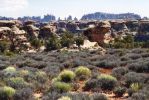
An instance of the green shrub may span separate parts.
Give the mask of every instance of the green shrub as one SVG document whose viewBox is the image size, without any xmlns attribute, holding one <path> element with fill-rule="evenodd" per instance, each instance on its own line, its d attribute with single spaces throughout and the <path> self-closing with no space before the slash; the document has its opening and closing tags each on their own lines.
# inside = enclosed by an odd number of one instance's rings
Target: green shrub
<svg viewBox="0 0 149 100">
<path fill-rule="evenodd" d="M 6 56 L 11 57 L 15 56 L 15 53 L 11 51 L 5 51 L 4 54 Z"/>
<path fill-rule="evenodd" d="M 9 50 L 10 44 L 9 46 L 9 42 L 5 41 L 0 41 L 0 52 L 5 52 L 3 51 Z"/>
<path fill-rule="evenodd" d="M 67 92 L 71 90 L 72 89 L 70 84 L 62 82 L 55 82 L 54 84 L 53 82 L 53 87 L 55 90 L 61 92 L 59 93 L 66 92 Z"/>
<path fill-rule="evenodd" d="M 23 77 L 29 74 L 29 71 L 27 70 L 22 70 L 18 71 L 19 76 L 22 76 Z"/>
<path fill-rule="evenodd" d="M 130 87 L 131 87 L 131 89 L 135 92 L 139 91 L 142 87 L 142 85 L 138 83 L 132 83 Z"/>
<path fill-rule="evenodd" d="M 46 43 L 46 49 L 47 51 L 56 50 L 61 48 L 61 44 L 59 39 L 58 38 L 55 34 L 53 34 Z"/>
<path fill-rule="evenodd" d="M 4 86 L 6 87 L 1 87 L 0 90 L 0 100 L 7 100 L 12 99 L 12 98 L 14 95 L 16 91 L 14 91 L 16 90 L 10 87 Z"/>
<path fill-rule="evenodd" d="M 35 74 L 36 80 L 41 83 L 45 83 L 48 79 L 48 77 L 46 73 L 42 71 L 37 71 Z"/>
<path fill-rule="evenodd" d="M 130 86 L 130 87 L 127 92 L 128 92 L 128 95 L 131 96 L 135 93 L 139 91 L 142 87 L 143 86 L 139 83 L 132 83 Z"/>
<path fill-rule="evenodd" d="M 110 75 L 102 74 L 98 77 L 98 84 L 100 84 L 100 87 L 104 90 L 114 90 L 112 89 L 116 86 L 117 82 L 117 79 L 114 77 Z"/>
<path fill-rule="evenodd" d="M 68 47 L 69 48 L 74 42 L 73 34 L 67 32 L 63 34 L 61 40 L 61 45 L 64 47 Z"/>
<path fill-rule="evenodd" d="M 12 76 L 16 74 L 16 68 L 15 68 L 11 66 L 7 67 L 7 68 L 3 70 L 4 76 L 7 77 Z"/>
<path fill-rule="evenodd" d="M 41 47 L 42 45 L 42 41 L 38 39 L 32 39 L 34 40 L 30 40 L 32 41 L 30 42 L 32 46 L 36 48 L 37 49 Z"/>
<path fill-rule="evenodd" d="M 76 76 L 80 77 L 84 77 L 85 79 L 91 76 L 91 72 L 89 68 L 88 70 L 88 68 L 83 66 L 80 66 L 75 70 Z"/>
<path fill-rule="evenodd" d="M 2 71 L 9 72 L 15 72 L 16 70 L 14 67 L 10 66 L 8 67 Z"/>
<path fill-rule="evenodd" d="M 75 77 L 75 73 L 69 70 L 65 70 L 61 72 L 58 77 L 59 77 L 60 80 L 64 82 L 68 82 L 72 81 Z"/>
<path fill-rule="evenodd" d="M 21 89 L 29 86 L 30 85 L 26 82 L 25 82 L 23 78 L 19 77 L 12 77 L 14 78 L 10 78 L 6 80 L 7 85 L 12 87 L 16 89 Z"/>
<path fill-rule="evenodd" d="M 126 92 L 126 88 L 124 87 L 116 87 L 114 90 L 114 92 L 115 96 L 120 97 L 122 97 L 125 93 Z"/>
<path fill-rule="evenodd" d="M 76 44 L 80 49 L 80 46 L 84 44 L 84 38 L 80 36 L 75 39 Z"/>
<path fill-rule="evenodd" d="M 70 97 L 66 96 L 62 96 L 62 97 L 57 100 L 72 100 Z"/>
</svg>

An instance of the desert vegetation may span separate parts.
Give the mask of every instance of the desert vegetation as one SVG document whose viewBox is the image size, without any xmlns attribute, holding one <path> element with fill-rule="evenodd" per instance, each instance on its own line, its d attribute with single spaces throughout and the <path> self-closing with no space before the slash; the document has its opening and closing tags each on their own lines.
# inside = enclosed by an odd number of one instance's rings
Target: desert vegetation
<svg viewBox="0 0 149 100">
<path fill-rule="evenodd" d="M 1 74 L 0 81 L 0 98 L 7 100 L 11 99 L 14 100 L 20 100 L 20 98 L 24 100 L 33 100 L 37 99 L 46 100 L 90 100 L 111 100 L 115 99 L 122 100 L 147 100 L 149 96 L 148 90 L 149 75 L 148 77 L 149 62 L 148 64 L 149 59 L 148 55 L 149 51 L 148 49 L 142 49 L 138 48 L 136 49 L 108 49 L 105 55 L 99 54 L 98 50 L 94 51 L 85 50 L 77 51 L 62 51 L 48 52 L 28 53 L 16 54 L 13 56 L 0 55 L 0 76 Z"/>
</svg>

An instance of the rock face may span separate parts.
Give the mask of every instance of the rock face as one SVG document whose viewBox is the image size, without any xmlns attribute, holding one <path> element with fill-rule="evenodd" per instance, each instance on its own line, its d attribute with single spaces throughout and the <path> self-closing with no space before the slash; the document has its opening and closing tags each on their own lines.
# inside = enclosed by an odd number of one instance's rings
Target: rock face
<svg viewBox="0 0 149 100">
<path fill-rule="evenodd" d="M 48 39 L 51 35 L 51 34 L 56 32 L 57 30 L 57 26 L 54 24 L 48 24 L 46 25 L 42 27 L 41 27 L 39 35 L 39 38 Z"/>
<path fill-rule="evenodd" d="M 97 42 L 102 45 L 103 44 L 106 42 L 110 41 L 112 39 L 110 33 L 111 26 L 109 22 L 107 21 L 102 21 L 104 22 L 100 22 L 96 27 L 87 29 L 88 30 L 84 31 L 84 35 L 88 37 L 90 41 L 95 42 Z"/>
<path fill-rule="evenodd" d="M 78 27 L 76 23 L 70 22 L 66 24 L 66 29 L 71 32 L 74 33 L 78 32 L 77 31 L 77 27 Z"/>
<path fill-rule="evenodd" d="M 134 32 L 138 31 L 139 27 L 139 21 L 137 20 L 129 20 L 131 21 L 126 21 L 126 25 L 130 31 Z"/>
<path fill-rule="evenodd" d="M 0 23 L 0 27 L 10 27 L 16 24 L 15 21 L 13 21 L 1 20 Z"/>
<path fill-rule="evenodd" d="M 101 46 L 105 43 L 110 43 L 108 42 L 113 41 L 113 38 L 122 38 L 127 35 L 130 34 L 134 35 L 135 37 L 137 34 L 139 40 L 144 40 L 143 38 L 147 36 L 149 33 L 149 20 L 145 19 L 141 20 L 123 20 L 117 19 L 117 20 L 97 21 L 87 21 L 83 20 L 79 21 L 62 21 L 46 23 L 37 23 L 33 21 L 29 20 L 25 22 L 23 22 L 16 20 L 5 20 L 1 21 L 0 19 L 0 41 L 6 40 L 10 42 L 15 48 L 13 49 L 17 49 L 22 48 L 22 46 L 26 44 L 29 45 L 29 40 L 37 39 L 39 38 L 47 40 L 53 33 L 57 35 L 61 36 L 61 34 L 68 31 L 77 35 L 79 34 L 77 33 L 84 33 L 85 36 L 92 42 L 98 42 Z M 141 36 L 141 37 L 139 36 L 140 34 Z"/>
<path fill-rule="evenodd" d="M 11 49 L 12 50 L 19 50 L 24 47 L 27 42 L 26 32 L 25 31 L 20 29 L 19 27 L 20 23 L 18 23 L 15 21 L 0 21 L 0 26 L 1 24 L 0 29 L 0 41 L 5 41 L 9 42 Z"/>
<path fill-rule="evenodd" d="M 139 32 L 140 34 L 144 34 L 149 32 L 149 20 L 142 20 L 140 21 Z"/>
<path fill-rule="evenodd" d="M 24 23 L 24 29 L 27 33 L 27 37 L 30 38 L 37 38 L 39 33 L 39 28 L 37 28 L 34 24 L 36 23 L 33 21 L 28 21 Z"/>
</svg>

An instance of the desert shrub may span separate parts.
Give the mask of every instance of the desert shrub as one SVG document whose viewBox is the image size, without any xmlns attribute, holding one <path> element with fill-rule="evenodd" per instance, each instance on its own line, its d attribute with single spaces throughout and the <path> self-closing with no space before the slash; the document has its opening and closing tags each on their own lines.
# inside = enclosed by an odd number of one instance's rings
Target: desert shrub
<svg viewBox="0 0 149 100">
<path fill-rule="evenodd" d="M 125 44 L 119 41 L 117 42 L 115 42 L 112 46 L 117 49 L 122 48 L 126 47 L 125 46 Z"/>
<path fill-rule="evenodd" d="M 129 70 L 131 70 L 137 72 L 146 72 L 148 70 L 148 66 L 142 63 L 133 63 L 128 65 Z"/>
<path fill-rule="evenodd" d="M 17 72 L 16 70 L 17 69 L 11 66 L 10 66 L 8 67 L 7 68 L 3 70 L 3 75 L 6 77 L 10 77 L 15 76 Z"/>
<path fill-rule="evenodd" d="M 42 41 L 38 39 L 34 39 L 30 41 L 31 44 L 34 48 L 39 49 L 42 45 Z"/>
<path fill-rule="evenodd" d="M 68 82 L 72 81 L 75 77 L 75 73 L 69 70 L 65 70 L 61 72 L 58 77 L 59 77 L 60 80 L 64 82 Z"/>
<path fill-rule="evenodd" d="M 89 61 L 84 61 L 86 60 L 81 59 L 78 57 L 77 57 L 73 60 L 72 65 L 73 63 L 72 67 L 84 66 L 88 66 L 89 65 Z"/>
<path fill-rule="evenodd" d="M 141 84 L 145 82 L 145 76 L 142 74 L 137 73 L 133 72 L 130 72 L 124 75 L 124 80 L 127 87 L 128 87 L 133 83 L 137 83 Z"/>
<path fill-rule="evenodd" d="M 131 88 L 134 92 L 138 92 L 142 87 L 142 85 L 138 83 L 132 83 L 130 87 L 131 87 Z"/>
<path fill-rule="evenodd" d="M 135 93 L 131 96 L 131 100 L 148 100 L 145 95 L 146 94 L 140 93 Z"/>
<path fill-rule="evenodd" d="M 135 93 L 130 87 L 127 91 L 129 97 L 130 96 L 131 97 L 133 93 Z"/>
<path fill-rule="evenodd" d="M 4 81 L 0 79 L 0 87 L 2 87 L 6 85 Z"/>
<path fill-rule="evenodd" d="M 14 57 L 15 55 L 15 53 L 11 51 L 6 51 L 5 50 L 4 55 L 10 57 Z"/>
<path fill-rule="evenodd" d="M 124 87 L 116 87 L 113 92 L 114 92 L 115 96 L 120 97 L 121 97 L 125 94 L 126 90 L 126 88 Z"/>
<path fill-rule="evenodd" d="M 142 57 L 145 58 L 149 57 L 149 53 L 145 53 L 141 54 Z"/>
<path fill-rule="evenodd" d="M 91 96 L 91 100 L 108 100 L 108 98 L 103 94 L 100 93 L 96 93 Z"/>
<path fill-rule="evenodd" d="M 16 89 L 21 89 L 29 86 L 30 85 L 26 82 L 25 82 L 23 78 L 19 77 L 12 77 L 14 78 L 10 78 L 6 80 L 7 85 L 12 87 Z"/>
<path fill-rule="evenodd" d="M 14 96 L 14 100 L 33 100 L 33 91 L 29 88 L 25 88 L 17 91 L 16 92 Z"/>
<path fill-rule="evenodd" d="M 18 64 L 19 69 L 20 68 L 25 67 L 29 67 L 41 69 L 45 68 L 47 66 L 45 62 L 40 61 L 36 61 L 31 59 L 30 60 L 26 60 Z"/>
<path fill-rule="evenodd" d="M 46 73 L 42 71 L 39 71 L 35 72 L 36 81 L 40 82 L 41 83 L 45 83 L 48 79 L 48 77 Z"/>
<path fill-rule="evenodd" d="M 7 66 L 6 65 L 1 63 L 1 60 L 0 62 L 0 70 L 2 70 L 6 68 Z"/>
<path fill-rule="evenodd" d="M 123 67 L 117 67 L 119 68 L 114 68 L 112 71 L 112 76 L 116 77 L 118 79 L 122 79 L 120 78 L 128 72 L 128 69 Z"/>
<path fill-rule="evenodd" d="M 3 51 L 9 50 L 10 44 L 9 46 L 9 42 L 5 41 L 0 41 L 0 52 L 5 52 Z"/>
<path fill-rule="evenodd" d="M 104 60 L 102 61 L 98 61 L 94 63 L 94 65 L 100 68 L 106 68 L 110 69 L 114 68 L 118 66 L 117 62 L 113 61 L 109 62 L 108 60 Z"/>
<path fill-rule="evenodd" d="M 122 60 L 120 61 L 127 61 L 131 59 L 129 58 L 124 56 L 124 57 L 119 58 Z"/>
<path fill-rule="evenodd" d="M 57 100 L 64 95 L 62 94 L 64 93 L 59 93 L 55 91 L 50 91 L 48 94 L 43 96 L 42 99 L 43 100 Z"/>
<path fill-rule="evenodd" d="M 84 87 L 82 88 L 86 91 L 92 90 L 92 91 L 96 88 L 97 89 L 98 88 L 97 79 L 91 79 L 86 82 Z"/>
<path fill-rule="evenodd" d="M 29 73 L 29 71 L 27 70 L 19 70 L 18 73 L 19 76 L 24 77 L 28 75 Z"/>
<path fill-rule="evenodd" d="M 57 100 L 72 100 L 70 97 L 66 96 L 62 96 L 62 97 Z"/>
<path fill-rule="evenodd" d="M 61 93 L 70 91 L 72 89 L 70 84 L 62 82 L 54 82 L 52 85 L 52 89 L 50 90 L 55 91 L 56 91 Z"/>
<path fill-rule="evenodd" d="M 8 100 L 12 99 L 16 91 L 16 90 L 10 87 L 4 86 L 6 87 L 0 87 L 0 99 L 3 100 Z"/>
<path fill-rule="evenodd" d="M 135 54 L 140 54 L 144 52 L 144 50 L 140 48 L 135 48 L 134 50 L 133 48 L 131 52 Z"/>
<path fill-rule="evenodd" d="M 117 79 L 114 77 L 110 75 L 102 74 L 98 77 L 98 84 L 100 84 L 100 87 L 104 90 L 114 90 L 112 89 L 116 86 L 117 82 Z"/>
<path fill-rule="evenodd" d="M 66 94 L 73 100 L 90 100 L 90 96 L 88 94 L 84 93 L 68 93 L 70 94 Z"/>
<path fill-rule="evenodd" d="M 147 84 L 140 90 L 139 91 L 139 92 L 145 94 L 148 99 L 149 97 L 149 90 L 148 92 L 149 88 L 149 85 Z"/>
<path fill-rule="evenodd" d="M 128 57 L 131 58 L 133 60 L 135 60 L 140 58 L 142 57 L 138 54 L 132 54 Z"/>
<path fill-rule="evenodd" d="M 89 68 L 88 70 L 88 68 L 83 66 L 79 66 L 75 71 L 76 76 L 82 78 L 82 79 L 86 79 L 90 77 L 91 76 L 91 72 Z"/>
<path fill-rule="evenodd" d="M 7 73 L 8 72 L 15 72 L 16 70 L 14 67 L 10 66 L 5 69 L 3 71 Z"/>
</svg>

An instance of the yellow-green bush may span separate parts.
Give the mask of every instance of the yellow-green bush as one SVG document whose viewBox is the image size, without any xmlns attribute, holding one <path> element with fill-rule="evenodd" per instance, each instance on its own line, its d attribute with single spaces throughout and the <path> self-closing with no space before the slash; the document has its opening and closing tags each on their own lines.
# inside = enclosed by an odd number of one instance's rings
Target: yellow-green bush
<svg viewBox="0 0 149 100">
<path fill-rule="evenodd" d="M 11 87 L 5 86 L 6 87 L 1 87 L 0 90 L 0 99 L 3 100 L 7 100 L 11 99 L 14 95 L 16 91 L 15 89 Z"/>
<path fill-rule="evenodd" d="M 79 66 L 75 71 L 76 76 L 81 77 L 87 78 L 91 76 L 91 72 L 89 68 L 88 70 L 88 68 L 83 66 Z"/>
<path fill-rule="evenodd" d="M 65 70 L 61 72 L 58 77 L 61 81 L 65 82 L 69 82 L 73 80 L 75 77 L 75 73 L 69 70 Z"/>
</svg>

